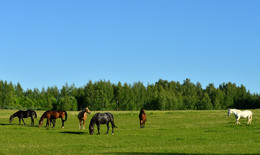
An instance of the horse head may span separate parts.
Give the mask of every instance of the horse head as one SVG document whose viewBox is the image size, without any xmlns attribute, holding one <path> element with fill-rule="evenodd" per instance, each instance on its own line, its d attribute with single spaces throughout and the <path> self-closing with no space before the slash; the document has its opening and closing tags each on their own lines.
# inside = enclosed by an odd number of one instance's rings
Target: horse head
<svg viewBox="0 0 260 155">
<path fill-rule="evenodd" d="M 39 125 L 37 126 L 41 127 L 43 123 L 44 118 L 45 118 L 43 114 L 41 118 L 39 121 Z"/>
<path fill-rule="evenodd" d="M 227 117 L 228 116 L 230 116 L 233 112 L 234 109 L 228 109 Z"/>
<path fill-rule="evenodd" d="M 145 114 L 145 109 L 143 107 L 140 111 L 141 114 Z"/>
<path fill-rule="evenodd" d="M 41 127 L 43 123 L 43 120 L 39 120 L 39 124 L 38 127 Z"/>
<path fill-rule="evenodd" d="M 228 116 L 230 116 L 231 112 L 230 114 L 230 109 L 228 109 L 227 117 Z"/>
<path fill-rule="evenodd" d="M 9 121 L 9 123 L 13 123 L 12 122 L 14 118 L 13 115 L 11 115 Z"/>
<path fill-rule="evenodd" d="M 85 111 L 89 114 L 91 114 L 91 112 L 88 108 L 87 106 L 85 109 Z"/>
<path fill-rule="evenodd" d="M 94 131 L 94 126 L 89 125 L 89 131 L 90 135 L 93 135 Z"/>
</svg>

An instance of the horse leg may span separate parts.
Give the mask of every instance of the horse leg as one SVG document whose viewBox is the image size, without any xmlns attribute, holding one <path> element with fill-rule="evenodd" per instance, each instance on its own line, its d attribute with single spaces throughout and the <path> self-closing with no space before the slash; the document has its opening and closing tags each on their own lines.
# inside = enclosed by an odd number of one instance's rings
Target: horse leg
<svg viewBox="0 0 260 155">
<path fill-rule="evenodd" d="M 60 128 L 64 128 L 64 121 L 61 117 L 62 123 L 62 127 Z"/>
<path fill-rule="evenodd" d="M 106 134 L 108 134 L 109 128 L 109 123 L 107 123 L 107 130 Z M 112 127 L 113 129 L 113 124 Z M 113 132 L 112 131 L 112 133 L 113 133 Z"/>
<path fill-rule="evenodd" d="M 54 124 L 54 119 L 50 118 L 49 123 L 50 128 L 52 124 L 54 128 L 55 125 Z"/>
<path fill-rule="evenodd" d="M 52 121 L 52 127 L 55 128 L 56 123 L 56 119 L 52 119 L 51 123 Z"/>
<path fill-rule="evenodd" d="M 25 126 L 25 123 L 23 119 L 23 117 L 21 118 Z"/>
<path fill-rule="evenodd" d="M 79 130 L 81 130 L 82 123 L 80 119 L 79 122 Z"/>
<path fill-rule="evenodd" d="M 239 120 L 240 118 L 241 117 L 237 117 L 236 122 L 236 124 L 240 124 Z"/>
<path fill-rule="evenodd" d="M 111 121 L 112 129 L 112 135 L 114 135 L 114 128 L 115 126 L 113 122 L 113 125 Z"/>
<path fill-rule="evenodd" d="M 141 120 L 141 128 L 144 128 L 144 122 L 145 121 Z"/>
<path fill-rule="evenodd" d="M 19 126 L 21 122 L 21 118 L 19 116 Z"/>
<path fill-rule="evenodd" d="M 47 118 L 46 127 L 50 126 L 49 125 L 50 118 Z"/>
<path fill-rule="evenodd" d="M 252 118 L 252 116 L 248 116 L 248 120 L 247 124 L 251 124 Z"/>
<path fill-rule="evenodd" d="M 31 120 L 31 126 L 35 125 L 34 124 L 34 120 L 32 115 Z"/>
<path fill-rule="evenodd" d="M 85 130 L 85 120 L 83 118 L 83 130 Z"/>
<path fill-rule="evenodd" d="M 98 134 L 99 136 L 100 132 L 100 124 L 97 124 Z"/>
</svg>

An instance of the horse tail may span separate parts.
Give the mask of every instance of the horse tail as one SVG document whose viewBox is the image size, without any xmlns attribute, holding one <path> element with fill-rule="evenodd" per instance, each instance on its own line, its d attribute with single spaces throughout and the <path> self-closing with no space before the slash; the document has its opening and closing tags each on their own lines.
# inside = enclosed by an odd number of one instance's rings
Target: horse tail
<svg viewBox="0 0 260 155">
<path fill-rule="evenodd" d="M 37 117 L 37 115 L 35 111 L 33 109 L 33 113 L 35 117 L 36 119 Z"/>
<path fill-rule="evenodd" d="M 110 117 L 112 126 L 113 128 L 117 128 L 117 127 L 114 123 L 114 118 L 112 114 L 111 113 L 107 113 L 108 116 Z"/>
<path fill-rule="evenodd" d="M 64 110 L 65 114 L 65 120 L 64 121 L 68 120 L 67 119 L 67 112 L 65 111 Z"/>
</svg>

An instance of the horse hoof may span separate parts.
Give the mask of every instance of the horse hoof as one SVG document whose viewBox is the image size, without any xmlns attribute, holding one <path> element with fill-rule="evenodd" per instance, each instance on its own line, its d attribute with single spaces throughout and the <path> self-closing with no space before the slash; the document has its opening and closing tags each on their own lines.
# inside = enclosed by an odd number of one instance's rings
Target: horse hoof
<svg viewBox="0 0 260 155">
<path fill-rule="evenodd" d="M 60 127 L 63 128 L 65 127 Z"/>
<path fill-rule="evenodd" d="M 114 135 L 114 133 L 111 134 Z"/>
</svg>

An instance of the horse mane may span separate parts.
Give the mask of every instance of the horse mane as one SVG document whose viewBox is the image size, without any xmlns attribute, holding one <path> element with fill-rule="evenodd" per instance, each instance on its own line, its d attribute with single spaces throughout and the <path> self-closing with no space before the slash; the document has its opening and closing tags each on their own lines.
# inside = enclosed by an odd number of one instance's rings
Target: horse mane
<svg viewBox="0 0 260 155">
<path fill-rule="evenodd" d="M 86 108 L 88 107 L 83 108 L 81 111 L 80 111 L 78 115 L 83 115 L 80 117 L 84 117 L 83 116 L 86 111 Z"/>
<path fill-rule="evenodd" d="M 46 113 L 50 111 L 50 110 L 46 111 L 42 114 L 42 115 L 40 119 L 41 122 L 46 116 Z"/>
<path fill-rule="evenodd" d="M 95 119 L 98 114 L 99 114 L 101 113 L 96 113 L 92 118 L 90 122 L 90 126 L 91 125 L 95 123 Z"/>
<path fill-rule="evenodd" d="M 231 112 L 236 111 L 242 111 L 239 109 L 230 109 L 232 108 L 228 109 L 228 111 L 233 111 Z"/>
<path fill-rule="evenodd" d="M 12 115 L 9 117 L 15 118 L 13 117 L 17 117 L 17 115 L 22 111 L 20 110 L 16 112 Z"/>
<path fill-rule="evenodd" d="M 88 107 L 86 107 L 82 109 L 81 112 L 84 113 L 86 112 L 86 108 Z"/>
<path fill-rule="evenodd" d="M 143 107 L 140 111 L 140 114 L 145 114 L 145 109 Z"/>
</svg>

